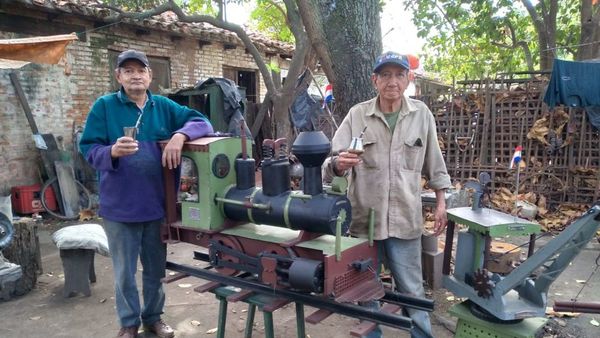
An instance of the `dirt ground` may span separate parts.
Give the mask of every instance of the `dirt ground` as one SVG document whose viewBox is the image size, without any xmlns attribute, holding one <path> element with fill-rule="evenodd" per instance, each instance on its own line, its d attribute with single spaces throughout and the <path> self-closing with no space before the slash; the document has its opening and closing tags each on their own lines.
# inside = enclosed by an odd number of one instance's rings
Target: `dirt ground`
<svg viewBox="0 0 600 338">
<path fill-rule="evenodd" d="M 111 264 L 109 258 L 97 255 L 95 261 L 97 281 L 92 287 L 91 297 L 78 296 L 70 298 L 63 298 L 64 275 L 58 250 L 50 239 L 50 234 L 64 224 L 46 223 L 40 225 L 39 233 L 42 256 L 43 273 L 38 279 L 36 287 L 29 293 L 6 302 L 0 302 L 0 337 L 115 337 L 119 327 L 115 312 Z M 189 277 L 166 285 L 166 301 L 164 319 L 177 330 L 177 337 L 216 337 L 215 333 L 210 330 L 217 328 L 218 302 L 212 293 L 194 293 L 193 288 L 204 283 L 201 279 Z M 593 240 L 550 288 L 549 305 L 555 299 L 568 300 L 579 292 L 582 286 L 581 281 L 588 279 L 597 266 L 595 261 L 600 253 L 600 244 Z M 582 314 L 574 318 L 565 317 L 550 321 L 545 330 L 539 333 L 539 337 L 600 337 L 600 328 L 591 324 L 592 320 L 600 321 L 600 315 Z M 428 294 L 435 300 L 436 308 L 432 315 L 432 323 L 435 336 L 439 338 L 452 337 L 457 319 L 448 314 L 447 309 L 459 301 L 443 288 L 435 291 L 428 290 Z M 334 314 L 319 325 L 306 324 L 307 337 L 316 338 L 333 338 L 350 337 L 349 331 L 359 320 Z M 276 337 L 296 337 L 296 326 L 294 305 L 290 304 L 274 313 Z M 242 337 L 245 324 L 247 305 L 240 303 L 229 303 L 226 337 Z M 192 260 L 192 253 L 197 247 L 183 243 L 168 246 L 168 260 L 180 263 L 201 266 L 205 263 Z M 578 298 L 587 301 L 600 301 L 600 273 L 595 273 L 581 292 Z M 257 311 L 253 337 L 264 337 L 264 326 L 261 313 Z M 396 329 L 384 328 L 384 336 L 389 337 L 410 337 L 407 333 Z M 315 310 L 307 307 L 304 314 L 308 315 Z M 144 332 L 140 337 L 155 337 Z"/>
</svg>

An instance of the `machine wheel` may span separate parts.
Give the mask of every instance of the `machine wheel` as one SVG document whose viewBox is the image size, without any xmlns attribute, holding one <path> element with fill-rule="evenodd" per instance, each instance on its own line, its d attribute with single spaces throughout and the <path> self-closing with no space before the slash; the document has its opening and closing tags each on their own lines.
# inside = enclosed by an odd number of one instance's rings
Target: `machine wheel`
<svg viewBox="0 0 600 338">
<path fill-rule="evenodd" d="M 488 298 L 492 296 L 495 285 L 490 279 L 490 273 L 485 269 L 477 269 L 473 274 L 473 280 L 474 282 L 473 287 L 477 292 L 478 296 L 484 298 Z"/>
<path fill-rule="evenodd" d="M 480 319 L 490 322 L 494 323 L 507 324 L 513 324 L 518 323 L 522 321 L 522 319 L 504 320 L 500 319 L 493 315 L 489 312 L 478 305 L 471 301 L 468 301 L 468 306 L 472 314 Z"/>
<path fill-rule="evenodd" d="M 12 224 L 10 219 L 5 214 L 1 213 L 0 214 L 0 250 L 6 248 L 11 243 L 14 233 L 14 228 Z"/>
<path fill-rule="evenodd" d="M 231 236 L 221 235 L 218 234 L 211 237 L 211 240 L 213 240 L 224 246 L 242 253 L 244 252 L 239 240 Z M 214 267 L 220 274 L 231 276 L 236 274 L 240 271 L 233 268 L 225 267 Z M 239 258 L 234 256 L 222 253 L 218 253 L 220 259 L 233 263 L 239 263 Z"/>
</svg>

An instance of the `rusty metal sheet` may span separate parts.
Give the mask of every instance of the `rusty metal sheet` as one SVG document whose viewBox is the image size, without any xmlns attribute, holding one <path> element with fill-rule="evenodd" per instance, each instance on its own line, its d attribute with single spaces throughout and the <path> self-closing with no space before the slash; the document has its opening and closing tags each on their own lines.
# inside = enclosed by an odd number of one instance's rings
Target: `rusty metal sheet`
<svg viewBox="0 0 600 338">
<path fill-rule="evenodd" d="M 383 297 L 385 293 L 382 283 L 378 280 L 374 278 L 372 279 L 361 283 L 352 288 L 345 291 L 340 295 L 335 298 L 336 302 L 344 303 L 363 302 L 379 299 Z"/>
<path fill-rule="evenodd" d="M 76 33 L 60 35 L 15 39 L 0 39 L 0 59 L 16 60 L 30 62 L 49 64 L 54 64 L 58 63 L 65 53 L 66 46 L 72 41 L 77 39 Z"/>
</svg>

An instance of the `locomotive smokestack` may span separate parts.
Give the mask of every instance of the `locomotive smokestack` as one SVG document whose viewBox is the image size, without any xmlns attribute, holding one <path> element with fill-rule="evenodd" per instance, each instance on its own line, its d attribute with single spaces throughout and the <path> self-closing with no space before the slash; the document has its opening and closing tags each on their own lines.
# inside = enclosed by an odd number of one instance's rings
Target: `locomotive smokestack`
<svg viewBox="0 0 600 338">
<path fill-rule="evenodd" d="M 303 181 L 303 193 L 309 195 L 317 195 L 322 193 L 323 189 L 321 170 L 321 166 L 331 150 L 331 143 L 322 131 L 311 131 L 309 132 L 301 132 L 296 139 L 292 147 L 292 153 L 297 157 L 304 168 Z"/>
</svg>

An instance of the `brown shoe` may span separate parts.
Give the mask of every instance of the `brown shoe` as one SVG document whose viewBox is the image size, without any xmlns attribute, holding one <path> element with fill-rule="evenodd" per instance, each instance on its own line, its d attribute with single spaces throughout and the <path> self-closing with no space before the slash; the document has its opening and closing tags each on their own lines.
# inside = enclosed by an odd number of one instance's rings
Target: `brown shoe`
<svg viewBox="0 0 600 338">
<path fill-rule="evenodd" d="M 138 327 L 136 326 L 134 327 L 122 327 L 119 331 L 117 338 L 136 338 L 137 336 L 138 331 Z"/>
<path fill-rule="evenodd" d="M 175 334 L 174 330 L 168 325 L 161 320 L 158 320 L 158 321 L 150 325 L 144 325 L 144 329 L 153 333 L 157 336 L 161 338 L 172 338 L 176 335 Z"/>
</svg>

